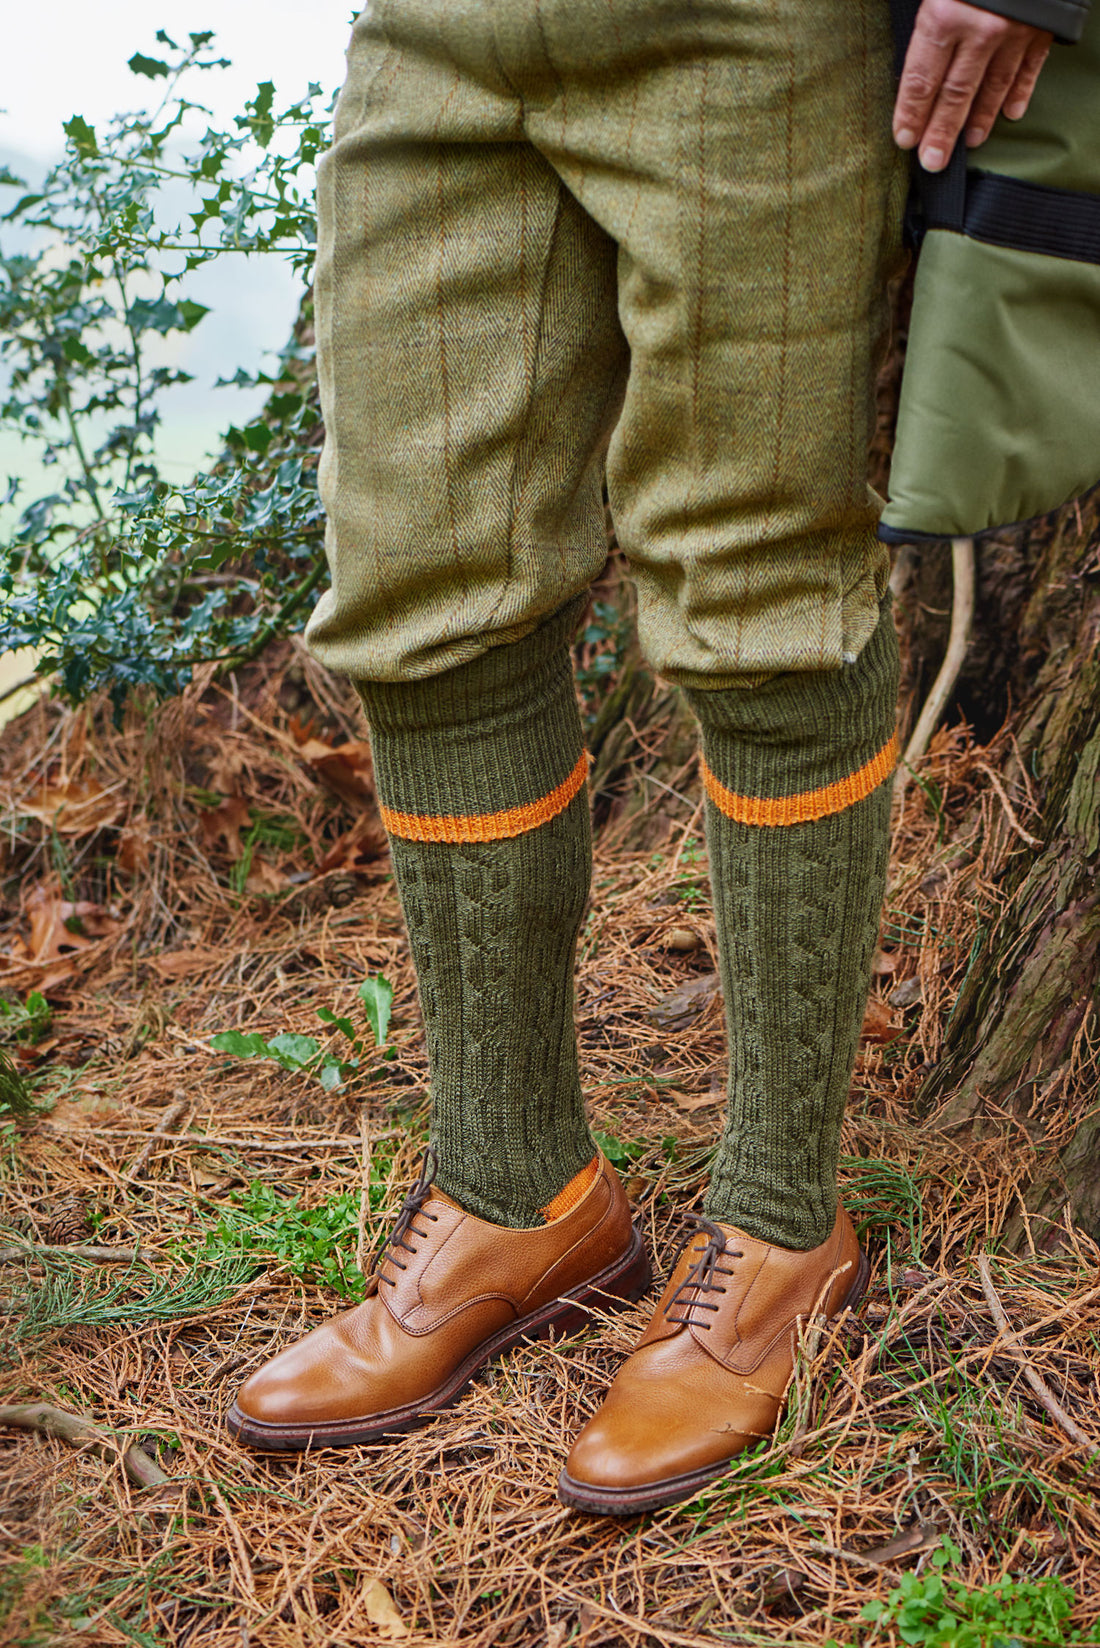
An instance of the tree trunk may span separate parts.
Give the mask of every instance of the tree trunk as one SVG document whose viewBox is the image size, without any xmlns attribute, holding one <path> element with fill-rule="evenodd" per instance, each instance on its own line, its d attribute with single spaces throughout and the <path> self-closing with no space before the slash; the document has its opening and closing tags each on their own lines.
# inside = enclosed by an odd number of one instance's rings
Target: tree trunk
<svg viewBox="0 0 1100 1648">
<path fill-rule="evenodd" d="M 1095 1088 L 1094 1000 L 1100 975 L 1100 895 L 1097 888 L 1100 810 L 1100 490 L 1053 518 L 979 547 L 975 633 L 955 705 L 971 722 L 979 739 L 999 749 L 1002 825 L 982 844 L 981 886 L 992 889 L 937 1063 L 918 1099 L 918 1110 L 946 1129 L 1022 1126 L 1037 1146 L 1040 1166 L 1027 1196 L 1033 1239 L 1053 1241 L 1065 1211 L 1091 1235 L 1100 1237 L 1100 1113 L 1089 1113 Z M 945 556 L 922 554 L 902 566 L 901 606 L 907 630 L 909 683 L 918 693 L 937 668 L 950 606 Z M 1008 1234 L 1018 1241 L 1026 1236 L 1022 1218 Z"/>
</svg>

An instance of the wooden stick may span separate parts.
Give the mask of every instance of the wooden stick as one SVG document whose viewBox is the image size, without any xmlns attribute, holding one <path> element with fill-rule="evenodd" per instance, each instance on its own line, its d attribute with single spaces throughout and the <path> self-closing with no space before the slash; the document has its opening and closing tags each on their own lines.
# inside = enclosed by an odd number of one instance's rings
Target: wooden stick
<svg viewBox="0 0 1100 1648">
<path fill-rule="evenodd" d="M 184 1485 L 168 1476 L 136 1443 L 127 1445 L 109 1433 L 100 1430 L 78 1415 L 43 1403 L 0 1406 L 0 1424 L 32 1431 L 77 1445 L 86 1445 L 92 1451 L 109 1460 L 120 1459 L 127 1478 L 142 1488 L 174 1487 L 178 1489 Z"/>
<path fill-rule="evenodd" d="M 898 768 L 894 781 L 893 798 L 895 803 L 901 803 L 912 774 L 912 769 L 925 753 L 959 675 L 968 649 L 975 604 L 975 559 L 973 538 L 965 537 L 952 539 L 953 598 L 948 647 L 943 663 L 927 698 Z"/>
<path fill-rule="evenodd" d="M 62 1245 L 58 1244 L 10 1244 L 0 1248 L 0 1264 L 11 1263 L 20 1260 L 33 1260 L 42 1256 L 56 1256 L 73 1258 L 92 1263 L 117 1264 L 132 1264 L 156 1257 L 164 1257 L 162 1250 L 146 1247 L 102 1246 L 83 1244 Z"/>
<path fill-rule="evenodd" d="M 172 1135 L 170 1141 L 198 1148 L 213 1146 L 241 1148 L 253 1152 L 300 1155 L 305 1151 L 317 1148 L 339 1148 L 358 1153 L 359 1141 L 355 1134 L 317 1138 L 304 1137 L 284 1142 L 265 1140 L 261 1136 L 245 1137 L 191 1134 Z M 106 1140 L 134 1138 L 149 1139 L 148 1130 L 117 1127 L 86 1127 L 63 1129 L 46 1127 L 43 1132 L 72 1146 L 93 1138 Z M 395 1127 L 371 1135 L 374 1142 L 407 1134 L 407 1128 Z"/>
<path fill-rule="evenodd" d="M 135 1161 L 129 1175 L 131 1181 L 139 1179 L 144 1172 L 159 1143 L 174 1134 L 189 1109 L 189 1101 L 184 1097 L 170 1107 L 164 1116 L 159 1129 L 152 1133 Z"/>
<path fill-rule="evenodd" d="M 1090 1452 L 1100 1452 L 1100 1448 L 1065 1410 L 1027 1358 L 1024 1349 L 1011 1326 L 994 1284 L 987 1256 L 983 1253 L 978 1256 L 978 1268 L 984 1294 L 992 1317 L 1005 1344 L 1007 1352 L 1018 1364 L 1041 1404 L 1055 1422 L 1074 1443 Z"/>
</svg>

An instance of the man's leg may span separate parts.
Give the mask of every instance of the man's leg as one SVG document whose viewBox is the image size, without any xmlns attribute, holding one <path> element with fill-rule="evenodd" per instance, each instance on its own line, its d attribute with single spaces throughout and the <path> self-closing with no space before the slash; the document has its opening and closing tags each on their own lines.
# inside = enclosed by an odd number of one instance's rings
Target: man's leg
<svg viewBox="0 0 1100 1648">
<path fill-rule="evenodd" d="M 371 8 L 357 23 L 333 149 L 321 164 L 316 320 L 326 441 L 321 477 L 332 579 L 307 632 L 315 653 L 358 683 L 371 726 L 377 786 L 416 965 L 431 1066 L 435 1184 L 429 1155 L 361 1303 L 288 1348 L 250 1378 L 229 1415 L 231 1430 L 250 1445 L 279 1450 L 376 1439 L 446 1407 L 491 1355 L 515 1342 L 576 1322 L 586 1303 L 636 1297 L 648 1285 L 649 1267 L 615 1171 L 597 1155 L 581 1105 L 573 1027 L 573 948 L 590 881 L 586 767 L 570 665 L 570 643 L 585 589 L 606 560 L 599 451 L 622 383 L 623 346 L 614 303 L 614 249 L 523 137 L 519 99 L 500 77 L 490 27 L 496 7 L 407 0 Z"/>
<path fill-rule="evenodd" d="M 376 780 L 416 968 L 432 1076 L 432 1128 L 440 1187 L 471 1212 L 498 1224 L 532 1226 L 596 1156 L 581 1097 L 573 1016 L 574 949 L 591 882 L 587 766 L 572 674 L 570 644 L 579 610 L 573 602 L 529 636 L 423 682 L 360 684 L 372 731 Z"/>
<path fill-rule="evenodd" d="M 836 1211 L 835 1169 L 841 1116 L 862 1013 L 882 891 L 896 686 L 896 647 L 889 614 L 881 611 L 889 567 L 866 477 L 875 355 L 885 327 L 885 279 L 896 258 L 904 166 L 892 145 L 890 21 L 879 0 L 756 0 L 671 14 L 654 0 L 621 0 L 579 40 L 568 0 L 544 0 L 539 10 L 546 70 L 531 86 L 526 122 L 534 140 L 589 210 L 620 243 L 620 309 L 632 356 L 623 410 L 610 445 L 607 482 L 617 529 L 638 581 L 640 637 L 655 668 L 684 687 L 700 720 L 708 783 L 708 833 L 730 1044 L 729 1120 L 706 1207 L 767 1241 L 810 1250 L 830 1234 Z"/>
<path fill-rule="evenodd" d="M 842 1120 L 868 989 L 887 869 L 891 776 L 896 763 L 897 642 L 888 601 L 876 630 L 856 661 L 835 672 L 781 675 L 755 688 L 687 692 L 701 724 L 709 857 L 729 1046 L 729 1108 L 705 1206 L 708 1216 L 788 1249 L 816 1249 L 829 1238 L 837 1219 L 836 1173 Z"/>
<path fill-rule="evenodd" d="M 596 1155 L 581 1101 L 573 1023 L 573 953 L 591 874 L 585 763 L 569 647 L 585 589 L 606 559 L 599 452 L 621 391 L 624 348 L 615 308 L 614 249 L 524 137 L 520 100 L 498 70 L 491 32 L 492 7 L 465 7 L 456 18 L 437 0 L 406 0 L 358 22 L 332 150 L 321 165 L 317 306 L 326 444 L 322 473 L 333 581 L 307 631 L 315 653 L 356 679 L 371 727 L 377 784 L 418 975 L 431 1067 L 438 1184 L 473 1214 L 510 1226 L 532 1225 Z"/>
<path fill-rule="evenodd" d="M 773 1428 L 792 1364 L 792 1324 L 819 1305 L 832 1312 L 856 1292 L 864 1269 L 850 1224 L 836 1206 L 836 1149 L 881 903 L 896 691 L 896 641 L 884 599 L 887 571 L 866 476 L 874 356 L 885 322 L 885 280 L 896 253 L 903 177 L 890 138 L 891 54 L 887 13 L 878 0 L 756 0 L 670 14 L 647 0 L 620 0 L 605 27 L 591 26 L 582 51 L 569 37 L 569 6 L 544 0 L 543 35 L 563 91 L 528 117 L 533 137 L 591 212 L 620 242 L 620 308 L 632 358 L 624 405 L 609 451 L 609 491 L 620 538 L 638 578 L 640 636 L 653 665 L 685 689 L 701 721 L 712 876 L 731 1047 L 729 1117 L 707 1202 L 707 1224 L 684 1252 L 653 1322 L 572 1454 L 562 1486 L 566 1501 L 592 1510 L 634 1512 L 691 1494 L 751 1439 Z M 592 154 L 585 99 L 631 107 L 630 124 L 606 117 L 603 142 L 626 131 L 621 152 Z M 649 48 L 661 12 L 661 56 Z"/>
</svg>

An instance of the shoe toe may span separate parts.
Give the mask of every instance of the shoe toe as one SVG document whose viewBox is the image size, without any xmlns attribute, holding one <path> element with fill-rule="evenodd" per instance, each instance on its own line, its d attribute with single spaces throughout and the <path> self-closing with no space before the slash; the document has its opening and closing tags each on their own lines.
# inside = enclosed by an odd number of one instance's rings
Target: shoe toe
<svg viewBox="0 0 1100 1648">
<path fill-rule="evenodd" d="M 325 1326 L 282 1352 L 252 1375 L 237 1396 L 237 1408 L 246 1419 L 268 1426 L 304 1425 L 342 1419 L 347 1413 L 348 1384 L 342 1358 L 335 1354 L 336 1347 L 328 1343 L 331 1335 Z"/>
<path fill-rule="evenodd" d="M 602 1407 L 577 1437 L 566 1464 L 566 1476 L 574 1483 L 613 1491 L 652 1486 L 723 1464 L 773 1430 L 779 1404 L 765 1393 L 747 1392 L 741 1380 L 701 1358 L 686 1368 L 668 1369 L 670 1347 L 654 1345 L 635 1353 L 611 1387 Z"/>
</svg>

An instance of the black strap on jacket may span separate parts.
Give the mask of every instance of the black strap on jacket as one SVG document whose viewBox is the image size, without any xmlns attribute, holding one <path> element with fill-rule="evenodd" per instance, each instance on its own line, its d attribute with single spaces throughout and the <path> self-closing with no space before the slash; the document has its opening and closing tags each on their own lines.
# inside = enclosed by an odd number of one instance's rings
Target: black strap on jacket
<svg viewBox="0 0 1100 1648">
<path fill-rule="evenodd" d="M 909 199 L 905 219 L 906 239 L 916 249 L 929 229 L 943 229 L 991 244 L 1073 260 L 1100 264 L 1100 194 L 1056 188 L 968 167 L 965 141 L 961 135 L 945 169 L 935 174 L 925 170 L 914 152 Z M 894 35 L 896 73 L 900 76 L 921 0 L 889 0 Z"/>
</svg>

